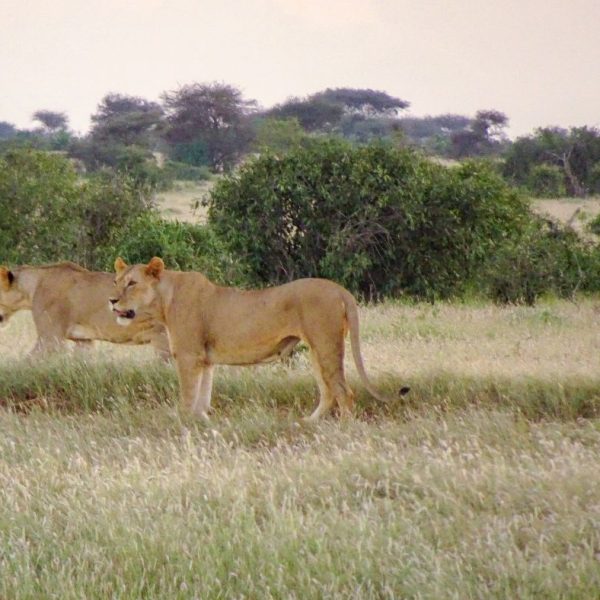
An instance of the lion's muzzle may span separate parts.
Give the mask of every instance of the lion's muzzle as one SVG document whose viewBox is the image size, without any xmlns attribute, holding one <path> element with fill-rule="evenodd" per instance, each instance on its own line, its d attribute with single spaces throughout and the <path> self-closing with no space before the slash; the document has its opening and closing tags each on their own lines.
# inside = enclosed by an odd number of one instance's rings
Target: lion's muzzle
<svg viewBox="0 0 600 600">
<path fill-rule="evenodd" d="M 118 316 L 116 317 L 127 319 L 133 319 L 136 315 L 135 310 L 131 309 L 124 311 L 120 310 L 116 308 L 113 308 L 113 312 Z"/>
</svg>

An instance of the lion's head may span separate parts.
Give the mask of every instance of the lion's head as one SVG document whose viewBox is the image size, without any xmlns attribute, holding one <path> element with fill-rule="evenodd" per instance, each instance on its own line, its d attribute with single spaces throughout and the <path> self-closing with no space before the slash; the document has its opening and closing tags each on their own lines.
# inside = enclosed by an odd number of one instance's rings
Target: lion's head
<svg viewBox="0 0 600 600">
<path fill-rule="evenodd" d="M 5 325 L 14 313 L 22 309 L 31 308 L 31 301 L 28 295 L 21 289 L 17 283 L 15 274 L 6 267 L 0 267 L 0 326 Z"/>
<path fill-rule="evenodd" d="M 161 258 L 153 257 L 147 265 L 140 264 L 128 266 L 119 256 L 114 264 L 116 274 L 114 291 L 109 301 L 109 307 L 116 314 L 118 324 L 128 326 L 136 316 L 141 313 L 146 315 L 155 313 L 157 308 L 157 296 L 155 288 L 159 281 L 165 267 Z"/>
</svg>

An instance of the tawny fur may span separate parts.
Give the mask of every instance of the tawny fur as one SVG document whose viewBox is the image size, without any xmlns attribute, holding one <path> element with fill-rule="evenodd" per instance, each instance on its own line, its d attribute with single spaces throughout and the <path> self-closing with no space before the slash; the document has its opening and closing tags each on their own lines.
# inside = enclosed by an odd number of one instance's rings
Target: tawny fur
<svg viewBox="0 0 600 600">
<path fill-rule="evenodd" d="M 152 343 L 161 357 L 165 359 L 169 357 L 168 343 L 164 325 L 144 315 L 131 327 L 122 327 L 117 324 L 109 308 L 108 298 L 114 288 L 114 275 L 109 273 L 93 272 L 73 263 L 65 262 L 42 266 L 22 266 L 11 270 L 0 266 L 0 319 L 4 325 L 15 311 L 31 310 L 38 337 L 33 353 L 60 349 L 66 340 L 72 340 L 83 348 L 95 339 L 123 344 L 143 344 Z"/>
<path fill-rule="evenodd" d="M 372 395 L 382 400 L 367 378 L 360 352 L 357 308 L 355 300 L 349 292 L 334 282 L 323 279 L 302 279 L 286 284 L 261 290 L 247 291 L 215 285 L 200 273 L 165 270 L 162 260 L 155 257 L 148 264 L 128 266 L 119 258 L 115 261 L 116 287 L 111 301 L 121 323 L 126 315 L 133 324 L 139 312 L 149 313 L 166 325 L 172 354 L 177 366 L 183 405 L 199 417 L 206 418 L 210 405 L 213 365 L 250 365 L 270 361 L 287 354 L 301 341 L 307 343 L 320 394 L 319 404 L 310 417 L 312 421 L 324 415 L 337 403 L 342 416 L 352 414 L 353 394 L 344 377 L 344 338 L 349 329 L 353 355 L 361 380 Z"/>
</svg>

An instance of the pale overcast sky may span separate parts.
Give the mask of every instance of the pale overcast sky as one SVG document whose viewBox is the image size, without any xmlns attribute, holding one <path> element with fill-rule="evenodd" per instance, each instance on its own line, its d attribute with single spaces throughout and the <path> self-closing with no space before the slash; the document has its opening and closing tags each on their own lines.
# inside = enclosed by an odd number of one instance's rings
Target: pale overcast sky
<svg viewBox="0 0 600 600">
<path fill-rule="evenodd" d="M 110 91 L 158 100 L 161 93 L 187 83 L 218 81 L 234 85 L 265 108 L 291 96 L 309 94 L 332 86 L 380 89 L 410 102 L 409 115 L 452 113 L 472 115 L 479 109 L 498 109 L 509 115 L 511 136 L 532 132 L 536 126 L 600 125 L 600 0 L 53 0 L 0 0 L 0 119 L 22 127 L 32 127 L 31 114 L 40 108 L 66 112 L 74 129 L 84 133 L 100 99 Z"/>
</svg>

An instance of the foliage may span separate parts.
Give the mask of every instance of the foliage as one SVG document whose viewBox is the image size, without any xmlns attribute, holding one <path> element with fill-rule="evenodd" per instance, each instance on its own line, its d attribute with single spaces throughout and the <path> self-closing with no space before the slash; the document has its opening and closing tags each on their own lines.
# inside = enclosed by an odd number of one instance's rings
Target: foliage
<svg viewBox="0 0 600 600">
<path fill-rule="evenodd" d="M 164 220 L 155 212 L 146 212 L 124 226 L 115 230 L 109 245 L 102 249 L 104 260 L 103 267 L 112 271 L 114 258 L 121 255 L 128 263 L 144 263 L 154 256 L 163 258 L 168 268 L 182 270 L 194 270 L 202 272 L 213 281 L 242 284 L 244 280 L 242 271 L 227 253 L 223 245 L 210 227 L 180 222 Z"/>
<path fill-rule="evenodd" d="M 534 196 L 541 197 L 552 197 L 563 196 L 567 193 L 564 184 L 564 175 L 561 168 L 556 165 L 543 163 L 532 166 L 527 181 L 527 188 Z"/>
<path fill-rule="evenodd" d="M 314 141 L 306 148 L 297 149 L 280 158 L 267 153 L 243 166 L 239 172 L 220 181 L 213 190 L 209 205 L 209 220 L 234 254 L 244 261 L 256 283 L 279 283 L 303 276 L 325 276 L 338 281 L 363 296 L 374 297 L 404 293 L 431 299 L 458 293 L 483 262 L 487 253 L 493 250 L 511 230 L 518 230 L 530 218 L 526 204 L 484 163 L 467 163 L 451 170 L 430 162 L 413 152 L 382 145 L 354 147 L 339 140 Z"/>
<path fill-rule="evenodd" d="M 368 116 L 388 114 L 389 115 L 395 115 L 397 111 L 408 108 L 410 103 L 399 98 L 393 97 L 385 92 L 371 89 L 339 88 L 327 88 L 326 90 L 314 94 L 309 98 L 312 100 L 323 100 L 343 107 L 346 112 L 357 112 Z"/>
<path fill-rule="evenodd" d="M 92 124 L 91 137 L 95 143 L 129 146 L 134 145 L 148 148 L 152 146 L 156 138 L 155 132 L 160 125 L 163 115 L 163 110 L 159 104 L 138 97 L 112 93 L 105 96 L 97 107 L 97 111 L 92 117 Z"/>
<path fill-rule="evenodd" d="M 96 267 L 100 259 L 101 248 L 110 238 L 115 227 L 122 227 L 131 219 L 149 209 L 150 201 L 145 189 L 129 178 L 112 174 L 104 174 L 80 182 L 71 162 L 59 154 L 28 150 L 13 150 L 0 158 L 0 209 L 4 215 L 0 232 L 0 261 L 11 263 L 41 263 L 62 260 L 72 260 L 90 267 Z"/>
<path fill-rule="evenodd" d="M 99 268 L 105 261 L 105 247 L 113 238 L 116 231 L 128 227 L 140 216 L 151 210 L 151 189 L 141 184 L 139 180 L 107 171 L 103 171 L 87 180 L 82 186 L 76 212 L 73 216 L 81 224 L 75 261 L 91 268 Z"/>
<path fill-rule="evenodd" d="M 484 286 L 493 300 L 500 303 L 522 303 L 533 305 L 542 295 L 552 293 L 560 297 L 571 297 L 578 291 L 600 291 L 600 248 L 585 242 L 571 229 L 545 219 L 535 219 L 521 235 L 511 237 L 489 258 L 484 275 L 486 279 Z"/>
<path fill-rule="evenodd" d="M 560 169 L 563 181 L 562 185 L 570 196 L 581 196 L 600 189 L 599 173 L 600 155 L 600 132 L 597 128 L 581 127 L 568 130 L 559 128 L 540 128 L 532 135 L 520 137 L 509 147 L 505 155 L 504 176 L 515 184 L 527 187 L 532 183 L 532 172 L 543 165 Z"/>
<path fill-rule="evenodd" d="M 506 138 L 503 131 L 508 123 L 508 117 L 503 113 L 496 110 L 481 110 L 476 113 L 475 117 L 470 123 L 468 128 L 461 131 L 456 131 L 451 135 L 452 149 L 452 158 L 463 158 L 469 156 L 486 156 L 499 153 L 505 146 Z"/>
<path fill-rule="evenodd" d="M 4 121 L 0 121 L 0 140 L 7 140 L 15 137 L 18 133 L 18 129 L 12 124 L 8 122 Z"/>
<path fill-rule="evenodd" d="M 47 132 L 56 132 L 62 130 L 66 130 L 68 127 L 68 118 L 65 113 L 47 110 L 38 110 L 32 115 L 33 120 L 40 122 L 43 125 Z"/>
<path fill-rule="evenodd" d="M 177 160 L 196 165 L 208 164 L 214 171 L 227 170 L 233 167 L 247 147 L 252 138 L 248 117 L 255 105 L 255 101 L 244 99 L 240 90 L 232 86 L 218 83 L 207 84 L 193 83 L 162 95 L 167 117 L 165 138 L 176 150 L 173 157 Z M 201 147 L 206 158 L 200 161 L 196 148 Z M 194 153 L 176 151 L 182 144 L 184 148 L 193 149 Z"/>
<path fill-rule="evenodd" d="M 187 164 L 191 166 L 200 167 L 209 166 L 210 163 L 207 144 L 204 140 L 198 139 L 196 141 L 173 143 L 170 148 L 170 155 L 174 161 Z"/>
<path fill-rule="evenodd" d="M 306 140 L 307 135 L 296 117 L 283 118 L 263 117 L 256 120 L 254 127 L 256 131 L 254 145 L 258 151 L 270 150 L 276 153 L 285 152 L 302 144 Z"/>
<path fill-rule="evenodd" d="M 408 107 L 409 103 L 399 98 L 395 98 L 384 92 L 368 89 L 340 88 L 327 89 L 304 98 L 291 98 L 263 113 L 267 118 L 284 119 L 296 119 L 305 131 L 312 132 L 337 132 L 341 129 L 346 136 L 354 124 L 367 120 L 372 125 L 381 120 L 387 133 L 391 122 L 395 120 L 397 112 Z M 369 141 L 374 136 L 368 136 Z"/>
<path fill-rule="evenodd" d="M 13 150 L 0 157 L 0 211 L 2 218 L 0 229 L 0 261 L 5 263 L 20 262 L 43 262 L 72 256 L 76 249 L 79 230 L 79 224 L 74 215 L 81 191 L 74 169 L 66 159 L 60 155 L 30 150 Z"/>
<path fill-rule="evenodd" d="M 163 168 L 167 178 L 172 181 L 178 180 L 189 181 L 196 181 L 196 182 L 209 180 L 211 176 L 210 172 L 207 167 L 198 167 L 183 162 L 171 161 L 166 161 Z"/>
<path fill-rule="evenodd" d="M 402 117 L 396 121 L 411 142 L 429 153 L 444 156 L 451 156 L 452 152 L 452 135 L 466 129 L 470 126 L 472 119 L 465 116 L 453 114 L 444 114 L 436 116 L 414 117 Z"/>
</svg>

